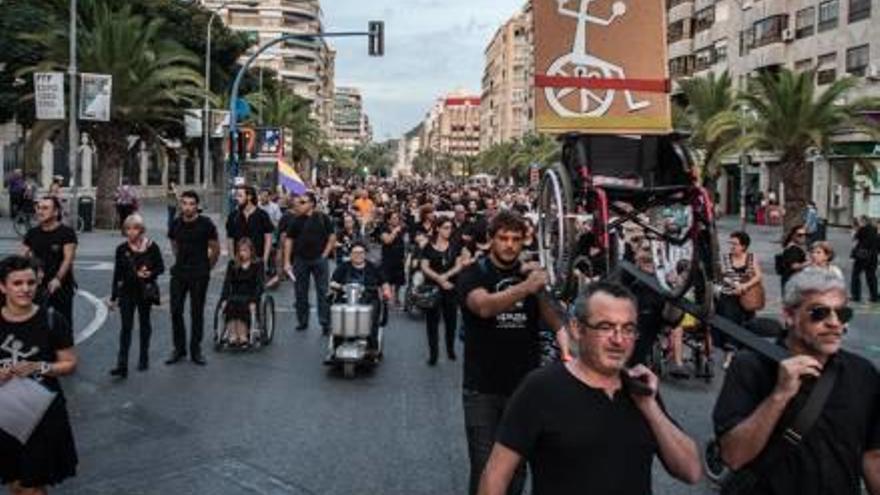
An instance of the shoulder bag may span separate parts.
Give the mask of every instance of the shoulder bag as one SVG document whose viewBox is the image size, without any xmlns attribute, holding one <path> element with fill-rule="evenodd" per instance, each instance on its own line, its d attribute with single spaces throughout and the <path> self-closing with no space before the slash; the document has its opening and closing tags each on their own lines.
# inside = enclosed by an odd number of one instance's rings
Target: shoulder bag
<svg viewBox="0 0 880 495">
<path fill-rule="evenodd" d="M 754 312 L 759 311 L 765 307 L 766 303 L 766 296 L 763 282 L 759 281 L 758 283 L 750 287 L 739 296 L 739 303 L 743 310 L 747 312 Z M 754 262 L 754 254 L 748 254 L 748 273 L 750 278 L 755 275 Z"/>
</svg>

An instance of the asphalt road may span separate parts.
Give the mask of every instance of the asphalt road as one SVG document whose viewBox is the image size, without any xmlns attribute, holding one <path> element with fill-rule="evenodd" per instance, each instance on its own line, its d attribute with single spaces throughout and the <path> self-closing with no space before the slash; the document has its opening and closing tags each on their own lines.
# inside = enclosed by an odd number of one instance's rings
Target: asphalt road
<svg viewBox="0 0 880 495">
<path fill-rule="evenodd" d="M 111 313 L 95 333 L 77 347 L 81 362 L 77 374 L 64 382 L 80 455 L 80 475 L 52 492 L 60 494 L 342 494 L 465 494 L 467 479 L 467 462 L 460 394 L 461 364 L 441 360 L 436 368 L 428 368 L 424 322 L 393 312 L 386 339 L 386 359 L 376 371 L 348 380 L 322 366 L 325 343 L 314 320 L 308 332 L 293 332 L 292 289 L 289 284 L 275 294 L 278 311 L 278 333 L 271 347 L 248 353 L 216 353 L 206 344 L 207 367 L 201 368 L 188 362 L 173 366 L 162 364 L 171 348 L 167 301 L 153 311 L 154 332 L 151 369 L 143 373 L 132 370 L 126 382 L 113 381 L 107 372 L 114 366 L 119 324 L 118 313 Z M 662 391 L 670 414 L 700 442 L 707 440 L 711 429 L 710 413 L 721 382 L 720 375 L 711 385 L 697 380 L 663 384 Z M 109 293 L 113 247 L 120 239 L 106 233 L 83 235 L 76 273 L 82 289 L 101 299 Z M 880 364 L 879 306 L 860 305 L 846 345 Z M 656 462 L 655 494 L 681 495 L 714 493 L 706 484 L 688 488 L 670 479 Z M 76 328 L 81 331 L 98 317 L 95 304 L 80 296 L 76 302 Z M 212 310 L 223 280 L 218 272 L 210 284 L 208 308 Z M 773 231 L 758 232 L 756 250 L 771 249 Z M 0 229 L 0 252 L 10 252 L 16 241 Z M 778 308 L 778 291 L 769 280 L 772 313 Z M 771 271 L 770 257 L 762 258 L 766 271 Z M 167 298 L 167 278 L 162 278 L 163 297 Z"/>
</svg>

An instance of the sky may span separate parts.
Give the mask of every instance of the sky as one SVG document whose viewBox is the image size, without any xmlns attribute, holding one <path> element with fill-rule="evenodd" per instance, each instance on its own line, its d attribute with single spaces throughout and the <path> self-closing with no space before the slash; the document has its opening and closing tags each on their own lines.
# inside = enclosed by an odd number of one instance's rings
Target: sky
<svg viewBox="0 0 880 495">
<path fill-rule="evenodd" d="M 384 20 L 386 25 L 385 58 L 368 57 L 366 38 L 331 39 L 330 43 L 337 51 L 335 86 L 358 86 L 364 94 L 365 109 L 373 124 L 375 141 L 398 137 L 418 124 L 438 96 L 459 88 L 479 94 L 484 64 L 484 50 L 499 26 L 524 5 L 525 0 L 322 0 L 325 31 L 366 30 L 368 20 Z"/>
</svg>

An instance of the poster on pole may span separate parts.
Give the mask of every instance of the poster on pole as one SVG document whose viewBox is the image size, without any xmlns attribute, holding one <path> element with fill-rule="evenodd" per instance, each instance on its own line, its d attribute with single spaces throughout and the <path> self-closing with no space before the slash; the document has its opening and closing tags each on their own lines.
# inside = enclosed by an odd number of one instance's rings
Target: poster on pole
<svg viewBox="0 0 880 495">
<path fill-rule="evenodd" d="M 222 110 L 211 110 L 211 136 L 214 138 L 222 138 L 226 136 L 227 129 L 229 125 L 230 112 Z"/>
<path fill-rule="evenodd" d="M 670 88 L 667 63 L 666 20 L 665 1 L 659 0 L 534 0 L 535 60 L 535 95 L 536 125 L 539 132 L 556 133 L 579 132 L 595 134 L 658 134 L 670 132 L 672 128 L 669 95 Z"/>
<path fill-rule="evenodd" d="M 110 117 L 112 86 L 112 76 L 99 74 L 81 73 L 81 86 L 79 110 L 79 119 L 84 120 L 110 122 Z"/>
<path fill-rule="evenodd" d="M 34 80 L 36 111 L 36 118 L 39 120 L 61 120 L 65 119 L 64 88 L 64 74 L 61 72 L 39 72 L 34 74 Z"/>
<path fill-rule="evenodd" d="M 204 110 L 198 109 L 188 109 L 184 111 L 184 120 L 185 136 L 189 138 L 202 137 L 202 132 L 203 123 L 201 116 Z"/>
</svg>

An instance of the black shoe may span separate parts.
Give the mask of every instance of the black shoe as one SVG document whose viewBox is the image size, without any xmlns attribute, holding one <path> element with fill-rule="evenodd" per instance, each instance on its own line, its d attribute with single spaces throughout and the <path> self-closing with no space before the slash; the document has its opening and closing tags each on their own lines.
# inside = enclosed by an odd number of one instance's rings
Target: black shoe
<svg viewBox="0 0 880 495">
<path fill-rule="evenodd" d="M 203 356 L 195 354 L 191 359 L 192 362 L 197 365 L 201 366 L 205 366 L 207 363 Z"/>
<path fill-rule="evenodd" d="M 436 366 L 437 362 L 437 358 L 435 357 L 433 358 L 429 358 L 427 362 L 428 366 Z"/>
<path fill-rule="evenodd" d="M 186 356 L 186 354 L 174 352 L 165 362 L 166 365 L 172 365 L 177 363 L 184 359 Z"/>
<path fill-rule="evenodd" d="M 456 361 L 457 359 L 456 353 L 454 351 L 451 351 L 447 352 L 447 357 L 449 361 Z"/>
<path fill-rule="evenodd" d="M 139 371 L 145 371 L 149 369 L 149 365 L 148 361 L 140 361 L 137 367 L 138 372 Z"/>
<path fill-rule="evenodd" d="M 296 326 L 296 331 L 303 331 L 307 330 L 308 326 L 307 324 L 305 325 L 304 325 L 301 324 Z"/>
<path fill-rule="evenodd" d="M 326 336 L 329 335 L 330 331 L 330 328 L 328 327 L 322 327 L 322 335 Z"/>
<path fill-rule="evenodd" d="M 127 376 L 128 372 L 127 367 L 121 366 L 117 366 L 117 367 L 113 369 L 110 371 L 110 375 L 119 378 L 123 379 L 127 378 Z"/>
</svg>

